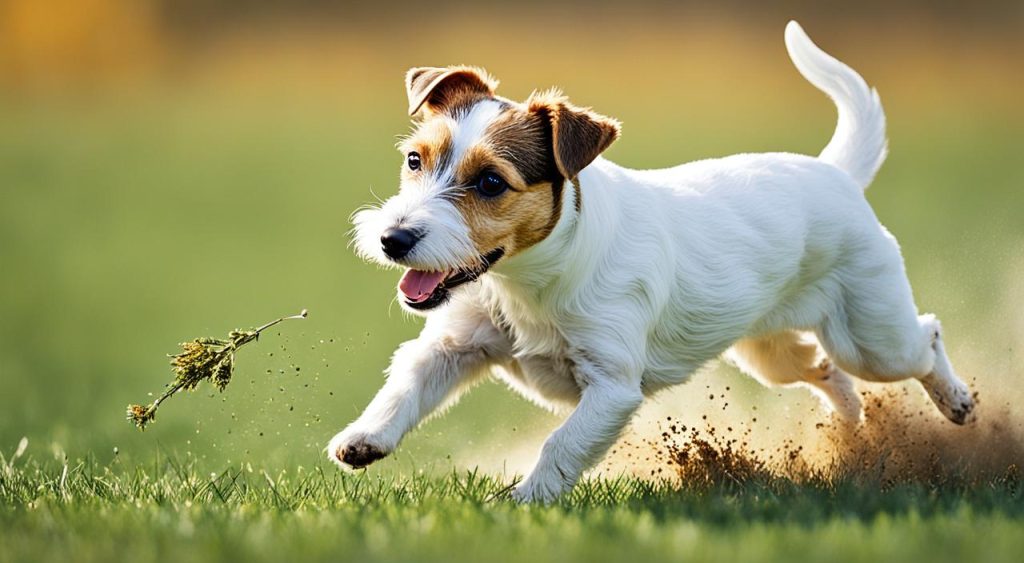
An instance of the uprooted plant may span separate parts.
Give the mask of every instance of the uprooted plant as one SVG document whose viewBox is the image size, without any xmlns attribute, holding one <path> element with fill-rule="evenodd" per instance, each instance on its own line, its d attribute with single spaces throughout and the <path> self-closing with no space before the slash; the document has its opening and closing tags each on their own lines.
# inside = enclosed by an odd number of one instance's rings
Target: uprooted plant
<svg viewBox="0 0 1024 563">
<path fill-rule="evenodd" d="M 156 411 L 162 402 L 182 390 L 193 390 L 204 380 L 210 380 L 219 391 L 223 391 L 230 381 L 234 370 L 235 352 L 244 345 L 257 340 L 263 331 L 286 320 L 307 318 L 307 312 L 304 308 L 300 314 L 280 318 L 250 330 L 237 329 L 230 332 L 226 340 L 207 337 L 198 338 L 180 344 L 182 351 L 174 355 L 170 355 L 172 369 L 176 377 L 161 395 L 148 405 L 132 404 L 127 407 L 127 419 L 143 430 L 155 417 Z"/>
</svg>

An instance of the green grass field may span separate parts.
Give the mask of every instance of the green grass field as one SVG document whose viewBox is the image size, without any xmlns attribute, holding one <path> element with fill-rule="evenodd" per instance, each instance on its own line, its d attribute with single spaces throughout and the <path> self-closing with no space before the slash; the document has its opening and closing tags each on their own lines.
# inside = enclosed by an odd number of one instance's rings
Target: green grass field
<svg viewBox="0 0 1024 563">
<path fill-rule="evenodd" d="M 817 480 L 719 477 L 711 483 L 645 480 L 656 445 L 618 453 L 563 502 L 551 507 L 515 506 L 500 493 L 524 470 L 558 420 L 495 384 L 483 384 L 448 414 L 411 434 L 395 455 L 358 474 L 341 473 L 322 459 L 324 444 L 369 402 L 394 347 L 416 334 L 421 321 L 408 319 L 393 302 L 397 275 L 360 262 L 348 248 L 349 216 L 358 206 L 394 192 L 399 162 L 394 139 L 408 129 L 401 75 L 410 64 L 465 62 L 484 65 L 504 80 L 501 92 L 517 99 L 556 82 L 578 102 L 624 120 L 624 136 L 607 155 L 625 166 L 654 167 L 738 152 L 781 150 L 816 154 L 827 141 L 836 119 L 831 104 L 791 69 L 782 46 L 782 19 L 763 43 L 730 31 L 637 28 L 624 37 L 576 36 L 574 44 L 631 88 L 608 88 L 609 77 L 583 71 L 578 54 L 557 52 L 543 27 L 511 54 L 481 29 L 427 43 L 414 59 L 374 34 L 287 47 L 296 37 L 242 40 L 192 56 L 200 70 L 178 68 L 137 83 L 0 95 L 0 533 L 0 561 L 207 561 L 222 560 L 541 561 L 655 559 L 706 561 L 1018 561 L 1024 550 L 1024 491 L 1010 465 L 1024 466 L 1020 343 L 1024 340 L 1024 168 L 1020 166 L 1024 119 L 1006 49 L 966 44 L 940 58 L 920 59 L 925 48 L 826 38 L 822 41 L 879 87 L 889 119 L 891 156 L 867 194 L 880 219 L 900 240 L 919 306 L 942 317 L 952 360 L 980 394 L 983 430 L 953 429 L 934 411 L 922 409 L 911 424 L 941 436 L 930 444 L 944 464 L 1002 463 L 1002 471 L 893 481 L 863 472 Z M 631 439 L 657 440 L 659 419 L 726 427 L 758 424 L 750 440 L 772 451 L 783 442 L 819 449 L 821 413 L 804 390 L 766 390 L 730 368 L 715 368 L 645 409 Z M 239 353 L 236 379 L 223 394 L 207 388 L 168 401 L 144 434 L 123 419 L 126 404 L 147 401 L 170 377 L 166 357 L 183 340 L 249 327 L 306 308 L 311 317 L 279 327 Z M 880 445 L 878 459 L 917 450 L 898 440 Z M 25 436 L 27 451 L 13 454 Z M 923 399 L 911 388 L 910 405 Z"/>
<path fill-rule="evenodd" d="M 273 475 L 240 467 L 205 475 L 173 459 L 161 458 L 142 466 L 103 465 L 90 461 L 63 466 L 6 459 L 0 473 L 0 561 L 52 560 L 57 561 L 280 561 L 620 561 L 624 560 L 749 561 L 1018 561 L 1023 548 L 1024 491 L 1018 478 L 973 483 L 905 484 L 879 489 L 879 483 L 825 482 L 796 485 L 784 480 L 761 480 L 682 489 L 663 483 L 627 478 L 583 482 L 570 497 L 551 507 L 519 506 L 505 499 L 506 483 L 471 471 L 432 476 L 380 477 L 368 473 L 342 474 L 320 464 Z"/>
</svg>

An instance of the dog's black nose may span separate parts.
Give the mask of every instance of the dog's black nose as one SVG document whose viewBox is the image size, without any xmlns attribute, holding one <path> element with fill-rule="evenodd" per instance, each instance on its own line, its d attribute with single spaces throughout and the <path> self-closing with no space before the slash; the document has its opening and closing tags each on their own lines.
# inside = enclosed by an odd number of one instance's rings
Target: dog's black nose
<svg viewBox="0 0 1024 563">
<path fill-rule="evenodd" d="M 385 254 L 392 259 L 400 259 L 406 256 L 418 242 L 419 238 L 416 233 L 409 229 L 395 228 L 389 228 L 383 234 L 381 238 L 382 247 Z"/>
</svg>

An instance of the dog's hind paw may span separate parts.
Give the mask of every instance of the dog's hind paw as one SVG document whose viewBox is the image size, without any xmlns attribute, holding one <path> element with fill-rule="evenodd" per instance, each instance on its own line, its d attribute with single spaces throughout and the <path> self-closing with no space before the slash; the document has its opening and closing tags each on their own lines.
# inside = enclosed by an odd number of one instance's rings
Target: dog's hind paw
<svg viewBox="0 0 1024 563">
<path fill-rule="evenodd" d="M 943 415 L 955 424 L 962 425 L 976 421 L 975 408 L 976 404 L 969 388 L 962 382 L 958 380 L 941 378 L 933 373 L 919 380 L 933 402 Z"/>
</svg>

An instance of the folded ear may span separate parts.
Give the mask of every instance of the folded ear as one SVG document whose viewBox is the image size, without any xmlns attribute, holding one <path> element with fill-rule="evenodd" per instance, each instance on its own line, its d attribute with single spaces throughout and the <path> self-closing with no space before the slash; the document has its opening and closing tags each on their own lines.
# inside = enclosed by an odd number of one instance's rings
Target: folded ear
<svg viewBox="0 0 1024 563">
<path fill-rule="evenodd" d="M 587 108 L 580 108 L 569 103 L 566 97 L 556 90 L 532 94 L 527 103 L 530 110 L 546 114 L 551 125 L 553 152 L 555 163 L 561 175 L 567 179 L 573 179 L 616 140 L 620 134 L 620 123 L 616 120 L 596 113 Z"/>
<path fill-rule="evenodd" d="M 445 68 L 427 67 L 411 68 L 406 75 L 406 86 L 409 104 L 409 114 L 414 115 L 423 107 L 435 113 L 445 107 L 449 107 L 468 97 L 493 97 L 498 82 L 482 69 L 462 66 L 454 66 Z"/>
</svg>

